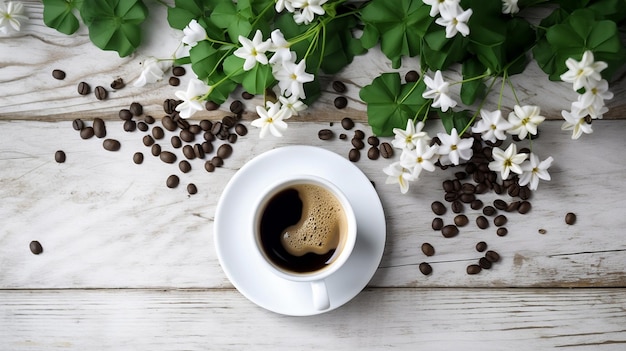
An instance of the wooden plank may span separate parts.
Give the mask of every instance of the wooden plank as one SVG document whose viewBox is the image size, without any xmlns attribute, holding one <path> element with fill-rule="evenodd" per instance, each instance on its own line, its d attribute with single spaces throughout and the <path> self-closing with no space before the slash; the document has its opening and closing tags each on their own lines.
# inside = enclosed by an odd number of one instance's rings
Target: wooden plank
<svg viewBox="0 0 626 351">
<path fill-rule="evenodd" d="M 531 350 L 559 348 L 581 350 L 622 350 L 626 343 L 626 294 L 620 289 L 367 289 L 346 305 L 326 314 L 310 317 L 286 317 L 258 308 L 235 291 L 219 290 L 68 290 L 0 291 L 0 343 L 5 350 L 84 350 L 88 349 L 111 350 L 127 349 L 140 350 L 199 350 L 270 349 L 274 350 L 301 349 L 376 350 L 393 348 L 406 349 L 452 350 L 461 347 L 472 350 Z"/>
<path fill-rule="evenodd" d="M 128 107 L 131 102 L 138 99 L 153 110 L 158 110 L 166 98 L 173 98 L 175 91 L 181 89 L 167 85 L 168 74 L 162 82 L 141 88 L 130 86 L 115 92 L 108 88 L 113 80 L 121 77 L 130 84 L 139 76 L 141 69 L 140 63 L 147 57 L 169 58 L 177 49 L 182 33 L 167 26 L 165 7 L 155 2 L 148 2 L 150 9 L 150 18 L 144 26 L 147 30 L 141 47 L 135 54 L 125 58 L 119 58 L 115 52 L 106 52 L 98 49 L 89 41 L 86 29 L 82 28 L 75 34 L 69 37 L 43 25 L 43 8 L 40 1 L 24 1 L 30 19 L 21 32 L 11 37 L 0 39 L 0 119 L 57 120 L 68 120 L 78 117 L 99 117 L 115 119 L 119 109 Z M 337 96 L 330 85 L 333 80 L 342 80 L 347 86 L 348 108 L 340 112 L 362 121 L 367 119 L 365 113 L 366 107 L 359 97 L 359 91 L 381 73 L 397 71 L 402 75 L 411 70 L 419 70 L 419 60 L 415 58 L 406 58 L 398 70 L 391 69 L 390 61 L 376 47 L 366 54 L 355 58 L 354 62 L 334 77 L 321 75 L 322 97 L 300 120 L 334 121 L 338 112 L 333 106 L 333 101 Z M 560 110 L 571 108 L 569 101 L 577 99 L 569 84 L 551 82 L 533 61 L 522 75 L 513 76 L 513 80 L 518 97 L 523 103 L 541 106 L 544 115 L 549 118 L 561 119 Z M 616 97 L 608 103 L 610 111 L 606 114 L 606 118 L 624 118 L 626 114 L 626 102 L 618 97 L 626 95 L 626 78 L 618 76 L 611 89 Z M 81 96 L 77 94 L 76 87 L 80 81 L 88 82 L 94 89 L 98 84 L 111 90 L 107 100 L 98 102 L 93 95 Z M 215 118 L 228 112 L 230 98 L 218 112 L 204 112 L 200 116 Z M 50 76 L 53 69 L 64 69 L 68 75 L 64 81 L 57 81 Z M 459 68 L 455 67 L 445 75 L 449 81 L 457 81 L 461 79 Z M 515 102 L 512 94 L 507 91 L 501 105 L 510 110 Z M 496 109 L 499 94 L 492 94 L 484 106 L 489 109 Z M 246 102 L 248 111 L 254 111 L 254 106 L 262 104 L 262 97 Z M 185 76 L 181 85 L 185 85 L 192 73 Z M 458 93 L 459 84 L 452 86 L 452 92 Z M 245 115 L 247 119 L 254 118 L 253 112 Z M 240 97 L 238 90 L 233 96 Z"/>
<path fill-rule="evenodd" d="M 231 287 L 217 261 L 213 244 L 213 222 L 216 204 L 223 188 L 235 172 L 256 155 L 277 147 L 304 143 L 319 146 L 346 156 L 351 146 L 343 140 L 322 141 L 317 138 L 318 129 L 329 127 L 324 123 L 291 123 L 286 137 L 259 139 L 254 129 L 234 145 L 234 153 L 224 166 L 209 174 L 203 168 L 204 160 L 192 159 L 193 172 L 182 174 L 176 165 L 168 165 L 153 157 L 141 141 L 143 132 L 125 133 L 120 122 L 107 121 L 108 136 L 120 140 L 123 148 L 117 152 L 104 151 L 101 139 L 82 140 L 68 122 L 0 121 L 0 219 L 0 288 L 143 288 L 147 287 L 200 288 Z M 622 214 L 626 204 L 624 196 L 626 160 L 622 157 L 603 157 L 609 152 L 626 148 L 622 132 L 626 127 L 626 121 L 595 121 L 595 133 L 573 142 L 558 122 L 546 122 L 542 127 L 542 137 L 533 143 L 534 150 L 544 158 L 551 154 L 555 159 L 551 172 L 554 180 L 542 184 L 531 200 L 534 208 L 528 215 L 509 214 L 508 236 L 498 238 L 493 225 L 487 230 L 479 230 L 472 222 L 480 212 L 465 208 L 471 222 L 456 238 L 446 239 L 430 228 L 433 215 L 430 208 L 431 201 L 444 200 L 440 182 L 453 176 L 455 169 L 426 174 L 403 197 L 395 185 L 386 185 L 382 169 L 392 161 L 384 159 L 373 161 L 364 157 L 356 164 L 375 184 L 385 209 L 388 229 L 387 242 L 381 266 L 371 282 L 371 286 L 421 287 L 444 286 L 476 287 L 589 286 L 625 287 L 626 244 L 622 233 L 626 220 Z M 464 268 L 482 256 L 473 247 L 482 239 L 503 257 L 491 270 L 469 277 Z M 176 189 L 165 188 L 165 180 L 171 173 L 181 176 L 181 186 Z M 27 246 L 31 240 L 40 240 L 45 252 L 37 257 L 31 254 Z M 425 277 L 416 268 L 421 261 L 429 261 L 434 267 L 433 275 Z M 435 245 L 436 255 L 429 259 L 420 252 L 423 241 Z M 563 223 L 566 212 L 576 212 L 579 220 L 572 227 Z M 54 163 L 54 152 L 60 148 L 67 153 L 67 161 L 62 164 Z M 132 154 L 141 150 L 147 157 L 142 165 L 132 164 Z M 190 197 L 184 188 L 190 181 L 197 185 L 200 193 Z M 162 149 L 175 151 L 182 160 L 181 152 L 170 147 L 168 131 Z M 496 198 L 494 193 L 480 197 L 487 203 Z M 344 130 L 336 122 L 332 128 L 337 135 Z M 449 223 L 454 215 L 449 211 L 443 218 Z M 546 235 L 538 234 L 539 229 L 546 229 Z M 369 130 L 358 123 L 357 128 Z"/>
</svg>

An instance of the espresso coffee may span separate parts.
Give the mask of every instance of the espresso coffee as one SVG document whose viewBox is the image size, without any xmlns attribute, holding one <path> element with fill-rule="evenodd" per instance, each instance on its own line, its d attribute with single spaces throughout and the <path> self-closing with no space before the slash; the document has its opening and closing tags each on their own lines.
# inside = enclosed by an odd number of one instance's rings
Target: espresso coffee
<svg viewBox="0 0 626 351">
<path fill-rule="evenodd" d="M 291 185 L 281 190 L 269 199 L 261 212 L 259 226 L 259 240 L 263 250 L 268 259 L 276 266 L 284 270 L 297 273 L 311 273 L 322 269 L 333 262 L 344 244 L 348 229 L 348 221 L 344 210 L 340 202 L 332 192 L 321 186 L 309 183 Z"/>
</svg>

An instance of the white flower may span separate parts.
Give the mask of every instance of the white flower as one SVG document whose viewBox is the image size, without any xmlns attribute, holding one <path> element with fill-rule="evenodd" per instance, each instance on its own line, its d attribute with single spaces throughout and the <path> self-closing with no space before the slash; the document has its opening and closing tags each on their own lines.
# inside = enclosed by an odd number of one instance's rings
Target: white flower
<svg viewBox="0 0 626 351">
<path fill-rule="evenodd" d="M 279 100 L 283 107 L 283 108 L 287 109 L 290 113 L 289 117 L 285 117 L 284 119 L 288 119 L 292 116 L 298 116 L 300 111 L 306 110 L 308 106 L 301 101 L 296 95 L 292 95 L 288 97 L 283 96 L 279 96 Z"/>
<path fill-rule="evenodd" d="M 517 148 L 515 143 L 511 143 L 505 151 L 496 146 L 492 150 L 492 156 L 494 161 L 490 162 L 488 166 L 490 170 L 501 173 L 502 179 L 507 179 L 511 171 L 518 174 L 522 174 L 522 169 L 520 165 L 527 157 L 527 153 L 517 153 Z"/>
<path fill-rule="evenodd" d="M 548 181 L 552 179 L 547 171 L 547 170 L 551 165 L 553 161 L 553 157 L 548 157 L 548 158 L 540 162 L 538 157 L 535 153 L 531 153 L 528 161 L 524 162 L 521 167 L 523 172 L 519 178 L 518 184 L 522 186 L 529 184 L 529 188 L 532 190 L 536 190 L 540 179 Z"/>
<path fill-rule="evenodd" d="M 285 9 L 288 11 L 293 13 L 294 11 L 294 7 L 292 4 L 293 0 L 276 0 L 275 9 L 276 12 L 279 13 Z"/>
<path fill-rule="evenodd" d="M 425 91 L 422 95 L 425 99 L 432 99 L 434 100 L 432 104 L 433 107 L 440 107 L 443 112 L 446 112 L 450 107 L 455 107 L 457 103 L 448 95 L 449 89 L 449 83 L 444 81 L 440 70 L 436 70 L 434 80 L 427 76 L 424 77 L 424 81 L 427 86 L 430 90 Z"/>
<path fill-rule="evenodd" d="M 451 7 L 445 7 L 447 10 L 440 12 L 441 17 L 436 19 L 435 22 L 441 26 L 446 26 L 446 38 L 450 38 L 454 37 L 457 33 L 461 33 L 464 36 L 468 36 L 470 29 L 467 23 L 473 12 L 471 8 L 464 11 L 459 5 Z"/>
<path fill-rule="evenodd" d="M 397 161 L 384 168 L 383 172 L 388 175 L 385 184 L 399 184 L 402 195 L 403 194 L 407 193 L 409 189 L 409 182 L 415 180 L 414 176 L 411 174 L 410 170 L 401 166 L 400 161 Z"/>
<path fill-rule="evenodd" d="M 482 119 L 476 123 L 476 125 L 472 128 L 472 132 L 482 134 L 482 139 L 486 141 L 496 142 L 496 140 L 505 140 L 507 136 L 505 133 L 509 128 L 514 127 L 505 119 L 504 119 L 500 110 L 498 110 L 491 112 L 481 108 L 480 112 Z"/>
<path fill-rule="evenodd" d="M 195 78 L 189 81 L 186 91 L 179 91 L 175 92 L 175 96 L 184 101 L 176 106 L 176 111 L 180 112 L 180 117 L 184 118 L 188 118 L 194 114 L 195 112 L 203 110 L 202 98 L 209 93 L 212 88 L 199 79 Z"/>
<path fill-rule="evenodd" d="M 571 106 L 572 106 L 572 111 L 576 110 L 580 111 L 577 113 L 583 116 L 589 115 L 593 119 L 602 119 L 604 113 L 608 112 L 608 108 L 604 105 L 598 106 L 592 104 L 586 107 L 584 107 L 583 103 L 579 100 L 580 101 L 573 102 Z"/>
<path fill-rule="evenodd" d="M 196 45 L 200 41 L 204 40 L 208 37 L 205 30 L 194 18 L 183 30 L 184 36 L 181 41 L 186 44 L 192 47 Z"/>
<path fill-rule="evenodd" d="M 0 33 L 6 34 L 13 30 L 19 32 L 21 28 L 21 21 L 27 21 L 28 17 L 24 15 L 24 8 L 22 3 L 17 1 L 10 1 L 5 4 L 3 0 L 0 4 Z"/>
<path fill-rule="evenodd" d="M 474 139 L 470 138 L 461 139 L 458 134 L 456 128 L 453 128 L 450 134 L 442 133 L 438 133 L 437 136 L 441 142 L 438 151 L 440 155 L 444 156 L 441 161 L 442 164 L 447 164 L 448 162 L 458 166 L 461 160 L 468 160 L 472 157 L 473 153 L 472 147 Z"/>
<path fill-rule="evenodd" d="M 587 108 L 591 106 L 595 107 L 597 109 L 601 109 L 605 104 L 604 100 L 609 100 L 613 98 L 613 93 L 608 90 L 609 85 L 606 80 L 602 79 L 586 89 L 585 93 L 579 95 L 578 100 L 582 108 Z"/>
<path fill-rule="evenodd" d="M 518 1 L 519 0 L 502 0 L 502 13 L 505 14 L 513 14 L 519 12 Z"/>
<path fill-rule="evenodd" d="M 514 111 L 509 114 L 508 121 L 512 126 L 508 131 L 509 133 L 518 135 L 519 139 L 525 139 L 528 133 L 535 135 L 537 134 L 537 126 L 545 120 L 545 117 L 540 115 L 540 108 L 537 106 L 532 106 L 528 105 L 524 106 L 514 105 Z"/>
<path fill-rule="evenodd" d="M 163 79 L 164 72 L 171 66 L 171 60 L 160 60 L 153 57 L 149 57 L 142 63 L 143 69 L 140 75 L 133 85 L 136 87 L 141 87 L 145 85 L 154 83 Z"/>
<path fill-rule="evenodd" d="M 568 58 L 565 63 L 568 68 L 568 70 L 559 77 L 565 82 L 573 83 L 573 89 L 576 91 L 584 87 L 586 88 L 593 85 L 591 84 L 595 81 L 600 81 L 601 77 L 600 72 L 609 66 L 603 61 L 594 62 L 594 54 L 590 51 L 585 51 L 580 62 L 572 58 Z"/>
<path fill-rule="evenodd" d="M 280 29 L 275 29 L 271 34 L 271 46 L 269 50 L 270 51 L 274 52 L 273 56 L 269 59 L 269 63 L 273 64 L 292 60 L 292 54 L 290 50 L 290 42 L 286 41 L 283 34 Z"/>
<path fill-rule="evenodd" d="M 421 142 L 412 150 L 403 149 L 400 159 L 401 166 L 410 170 L 413 178 L 417 180 L 422 170 L 425 170 L 431 172 L 435 171 L 434 159 L 438 149 L 438 145 L 428 146 L 425 142 Z"/>
<path fill-rule="evenodd" d="M 395 135 L 395 139 L 391 142 L 394 147 L 401 149 L 406 149 L 411 150 L 415 148 L 418 143 L 423 142 L 427 142 L 431 139 L 426 132 L 423 132 L 422 130 L 425 124 L 420 120 L 415 126 L 413 119 L 409 119 L 405 130 L 398 128 L 393 128 L 393 132 Z"/>
<path fill-rule="evenodd" d="M 460 4 L 460 0 L 423 0 L 424 4 L 429 5 L 431 6 L 430 13 L 429 13 L 431 17 L 435 17 L 441 12 L 445 12 L 448 8 L 455 7 Z"/>
<path fill-rule="evenodd" d="M 295 9 L 297 9 L 294 14 L 294 21 L 298 24 L 302 24 L 307 25 L 312 22 L 316 14 L 321 15 L 325 14 L 325 10 L 321 6 L 329 0 L 292 0 L 292 4 Z"/>
<path fill-rule="evenodd" d="M 269 39 L 263 42 L 262 31 L 257 30 L 252 40 L 249 39 L 240 35 L 238 39 L 242 46 L 235 51 L 234 55 L 245 60 L 243 67 L 244 71 L 248 71 L 255 67 L 257 62 L 263 64 L 268 64 L 268 59 L 264 52 L 269 50 L 271 46 L 271 40 Z"/>
<path fill-rule="evenodd" d="M 282 107 L 280 103 L 275 103 L 267 102 L 267 108 L 263 108 L 262 106 L 257 106 L 256 109 L 259 118 L 251 122 L 251 125 L 256 127 L 261 128 L 260 134 L 260 138 L 264 138 L 268 133 L 268 132 L 277 137 L 281 137 L 288 126 L 284 119 L 289 118 L 290 114 L 288 110 Z"/>
<path fill-rule="evenodd" d="M 565 121 L 560 128 L 563 130 L 572 130 L 572 139 L 578 139 L 583 133 L 587 134 L 591 134 L 593 132 L 591 124 L 587 122 L 586 118 L 585 118 L 587 114 L 583 112 L 572 104 L 572 111 L 567 111 L 563 110 L 561 113 Z"/>
<path fill-rule="evenodd" d="M 307 98 L 302 84 L 313 81 L 314 75 L 310 74 L 305 71 L 305 60 L 301 60 L 297 65 L 292 61 L 288 61 L 273 66 L 273 75 L 278 80 L 278 84 L 281 90 L 281 94 L 287 96 L 293 95 L 301 99 Z"/>
</svg>

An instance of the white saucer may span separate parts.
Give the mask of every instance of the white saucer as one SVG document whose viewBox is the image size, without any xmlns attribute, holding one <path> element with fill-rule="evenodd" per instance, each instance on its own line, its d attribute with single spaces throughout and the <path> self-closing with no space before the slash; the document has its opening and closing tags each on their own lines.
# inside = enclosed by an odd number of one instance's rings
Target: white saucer
<svg viewBox="0 0 626 351">
<path fill-rule="evenodd" d="M 259 306 L 276 313 L 297 316 L 313 315 L 332 310 L 350 301 L 367 285 L 377 269 L 383 254 L 386 236 L 386 226 L 382 204 L 371 182 L 353 163 L 333 152 L 313 146 L 288 146 L 265 152 L 245 164 L 228 183 L 219 200 L 215 215 L 214 236 L 218 259 L 227 276 L 240 293 Z M 252 255 L 254 248 L 246 221 L 241 219 L 254 212 L 250 195 L 259 192 L 272 183 L 276 172 L 315 175 L 328 179 L 342 189 L 352 205 L 356 216 L 358 232 L 357 241 L 352 254 L 344 266 L 326 280 L 331 304 L 329 309 L 322 311 L 316 310 L 312 303 L 310 284 L 286 280 L 263 268 L 261 255 Z"/>
</svg>

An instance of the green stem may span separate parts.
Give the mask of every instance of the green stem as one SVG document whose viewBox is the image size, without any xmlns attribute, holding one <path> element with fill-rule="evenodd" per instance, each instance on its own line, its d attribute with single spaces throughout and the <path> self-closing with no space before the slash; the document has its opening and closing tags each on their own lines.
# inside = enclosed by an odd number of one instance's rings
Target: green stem
<svg viewBox="0 0 626 351">
<path fill-rule="evenodd" d="M 235 71 L 227 75 L 212 85 L 208 92 L 206 94 L 199 98 L 199 100 L 208 100 L 210 94 L 212 93 L 213 89 L 229 79 L 233 76 L 238 74 L 243 70 L 242 66 Z"/>
<path fill-rule="evenodd" d="M 492 81 L 489 87 L 485 96 L 480 103 L 476 111 L 473 115 L 469 122 L 466 125 L 461 132 L 457 133 L 462 136 L 474 122 L 479 113 L 487 99 L 487 97 L 492 89 L 496 81 L 496 77 L 493 77 Z"/>
<path fill-rule="evenodd" d="M 484 73 L 484 74 L 461 80 L 461 81 L 451 83 L 450 85 L 462 84 L 465 83 L 486 78 L 492 76 L 492 74 L 488 73 Z"/>
<path fill-rule="evenodd" d="M 268 4 L 257 16 L 252 24 L 252 28 L 255 28 L 258 22 L 269 9 L 274 7 L 275 3 L 276 2 L 272 1 L 268 3 Z"/>
</svg>

